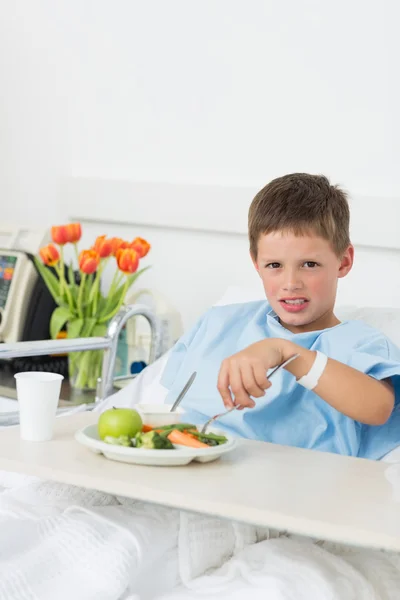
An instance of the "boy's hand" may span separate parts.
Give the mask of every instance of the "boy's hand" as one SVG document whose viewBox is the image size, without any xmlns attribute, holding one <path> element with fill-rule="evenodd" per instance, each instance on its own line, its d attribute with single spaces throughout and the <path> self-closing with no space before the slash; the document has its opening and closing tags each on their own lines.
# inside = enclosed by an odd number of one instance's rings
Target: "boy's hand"
<svg viewBox="0 0 400 600">
<path fill-rule="evenodd" d="M 266 377 L 267 371 L 297 353 L 298 357 L 284 368 L 294 376 L 297 380 L 310 371 L 315 359 L 315 352 L 302 347 L 290 341 L 277 338 L 269 338 L 253 344 L 242 351 L 224 360 L 221 367 L 218 379 L 218 388 L 226 408 L 239 407 L 254 407 L 255 403 L 251 396 L 258 398 L 263 396 L 271 384 Z M 349 366 L 329 358 L 326 366 L 313 392 L 337 410 L 356 421 L 370 425 L 382 425 L 388 420 L 393 411 L 395 396 L 393 385 L 388 380 L 379 381 Z"/>
<path fill-rule="evenodd" d="M 221 366 L 218 379 L 218 389 L 226 408 L 230 408 L 234 406 L 247 407 L 254 407 L 255 403 L 250 396 L 257 398 L 264 396 L 265 392 L 271 385 L 266 376 L 268 370 L 278 365 L 285 360 L 283 340 L 275 339 L 266 339 L 252 345 L 224 360 Z"/>
</svg>

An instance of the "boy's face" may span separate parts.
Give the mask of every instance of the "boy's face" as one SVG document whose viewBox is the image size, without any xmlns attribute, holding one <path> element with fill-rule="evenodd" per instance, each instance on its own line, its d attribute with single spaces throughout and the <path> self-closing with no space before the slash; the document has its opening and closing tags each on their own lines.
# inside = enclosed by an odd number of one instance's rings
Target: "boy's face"
<svg viewBox="0 0 400 600">
<path fill-rule="evenodd" d="M 260 236 L 257 259 L 252 261 L 260 275 L 268 301 L 284 326 L 294 333 L 322 329 L 333 326 L 339 322 L 333 314 L 338 278 L 344 277 L 350 270 L 353 263 L 354 249 L 350 245 L 341 259 L 336 255 L 328 241 L 315 235 L 296 236 L 289 232 L 276 232 Z"/>
</svg>

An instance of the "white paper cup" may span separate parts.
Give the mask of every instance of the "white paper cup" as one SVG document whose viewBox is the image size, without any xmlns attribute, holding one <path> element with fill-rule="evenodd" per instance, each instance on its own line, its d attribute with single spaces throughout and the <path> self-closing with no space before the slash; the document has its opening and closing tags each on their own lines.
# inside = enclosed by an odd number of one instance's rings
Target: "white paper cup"
<svg viewBox="0 0 400 600">
<path fill-rule="evenodd" d="M 53 435 L 55 418 L 58 404 L 63 376 L 57 373 L 43 372 L 21 372 L 15 374 L 20 421 L 20 433 L 21 439 L 29 441 L 46 441 L 52 439 Z"/>
</svg>

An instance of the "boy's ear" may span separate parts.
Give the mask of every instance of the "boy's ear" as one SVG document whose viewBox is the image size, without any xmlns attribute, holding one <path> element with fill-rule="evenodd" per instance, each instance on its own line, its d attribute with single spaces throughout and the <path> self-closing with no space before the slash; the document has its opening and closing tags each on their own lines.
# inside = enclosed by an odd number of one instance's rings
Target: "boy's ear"
<svg viewBox="0 0 400 600">
<path fill-rule="evenodd" d="M 341 262 L 339 268 L 338 277 L 341 278 L 345 277 L 350 271 L 353 265 L 354 259 L 354 249 L 353 245 L 350 245 L 345 252 L 342 257 Z"/>
</svg>

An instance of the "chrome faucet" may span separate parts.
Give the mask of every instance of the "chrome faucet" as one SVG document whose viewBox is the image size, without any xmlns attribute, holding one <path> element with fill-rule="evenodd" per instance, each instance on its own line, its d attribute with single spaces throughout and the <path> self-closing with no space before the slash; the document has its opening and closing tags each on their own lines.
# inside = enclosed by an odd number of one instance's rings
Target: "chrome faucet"
<svg viewBox="0 0 400 600">
<path fill-rule="evenodd" d="M 119 335 L 123 327 L 130 318 L 136 316 L 142 316 L 148 321 L 151 331 L 151 339 L 149 363 L 154 362 L 161 354 L 161 328 L 158 318 L 146 305 L 135 304 L 123 307 L 110 322 L 105 337 L 92 337 L 84 338 L 31 341 L 18 342 L 7 344 L 0 344 L 0 359 L 7 359 L 20 357 L 68 353 L 89 350 L 99 350 L 104 349 L 104 354 L 100 386 L 96 400 L 101 400 L 109 396 L 113 391 L 114 372 Z"/>
</svg>

